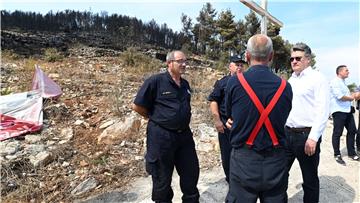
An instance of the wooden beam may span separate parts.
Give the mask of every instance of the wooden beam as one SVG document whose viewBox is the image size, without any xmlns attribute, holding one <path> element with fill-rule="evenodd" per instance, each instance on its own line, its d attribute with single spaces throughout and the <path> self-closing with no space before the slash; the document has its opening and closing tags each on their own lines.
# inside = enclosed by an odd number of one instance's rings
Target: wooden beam
<svg viewBox="0 0 360 203">
<path fill-rule="evenodd" d="M 254 2 L 249 0 L 239 0 L 240 2 L 244 4 L 251 9 L 257 13 L 262 16 L 264 16 L 269 20 L 276 25 L 279 25 L 281 28 L 283 25 L 283 23 L 279 20 L 277 19 L 269 13 L 264 9 L 259 6 Z"/>
</svg>

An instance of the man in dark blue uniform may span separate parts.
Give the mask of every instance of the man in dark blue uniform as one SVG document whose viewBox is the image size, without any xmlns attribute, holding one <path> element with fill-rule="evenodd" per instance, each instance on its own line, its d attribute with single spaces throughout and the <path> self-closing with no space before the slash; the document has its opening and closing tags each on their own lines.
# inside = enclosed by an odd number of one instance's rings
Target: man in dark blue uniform
<svg viewBox="0 0 360 203">
<path fill-rule="evenodd" d="M 230 132 L 225 126 L 227 119 L 226 115 L 225 102 L 225 91 L 227 83 L 229 79 L 232 75 L 238 71 L 243 71 L 243 65 L 245 62 L 240 56 L 236 55 L 231 57 L 230 56 L 229 70 L 229 74 L 225 76 L 221 79 L 216 82 L 213 90 L 208 97 L 208 101 L 210 101 L 210 110 L 213 116 L 214 123 L 217 131 L 218 131 L 218 138 L 220 146 L 221 157 L 223 169 L 226 177 L 225 178 L 229 184 L 229 177 L 230 157 L 231 149 L 232 149 L 229 136 Z"/>
<path fill-rule="evenodd" d="M 247 43 L 246 58 L 250 66 L 247 72 L 243 74 L 239 73 L 230 78 L 226 90 L 226 112 L 229 119 L 226 125 L 230 128 L 230 136 L 231 144 L 233 148 L 230 159 L 230 183 L 229 192 L 226 198 L 226 202 L 255 202 L 259 198 L 260 202 L 271 203 L 287 202 L 287 196 L 286 192 L 287 186 L 287 177 L 285 149 L 286 145 L 284 127 L 287 118 L 291 109 L 292 93 L 291 86 L 287 82 L 271 72 L 268 66 L 273 57 L 273 48 L 271 39 L 265 35 L 259 34 L 251 37 Z"/>
<path fill-rule="evenodd" d="M 171 185 L 173 171 L 175 166 L 180 178 L 180 187 L 183 194 L 182 198 L 183 202 L 199 202 L 199 193 L 197 188 L 197 184 L 199 176 L 199 161 L 195 149 L 195 145 L 189 125 L 191 117 L 190 95 L 191 96 L 189 83 L 180 76 L 185 73 L 186 65 L 186 58 L 183 52 L 179 51 L 173 51 L 167 54 L 166 60 L 168 67 L 167 72 L 155 75 L 146 80 L 138 92 L 134 102 L 133 109 L 141 115 L 149 119 L 147 130 L 147 152 L 145 157 L 146 161 L 146 170 L 152 177 L 153 186 L 152 195 L 152 200 L 156 202 L 171 202 L 173 197 L 173 192 Z"/>
</svg>

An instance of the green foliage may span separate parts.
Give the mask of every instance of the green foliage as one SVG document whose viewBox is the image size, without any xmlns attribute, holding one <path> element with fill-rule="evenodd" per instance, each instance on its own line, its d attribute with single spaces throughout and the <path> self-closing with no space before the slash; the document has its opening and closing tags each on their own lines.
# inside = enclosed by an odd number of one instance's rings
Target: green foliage
<svg viewBox="0 0 360 203">
<path fill-rule="evenodd" d="M 356 83 L 353 83 L 346 86 L 349 88 L 350 92 L 355 92 L 355 91 L 357 87 Z"/>
<path fill-rule="evenodd" d="M 260 33 L 260 21 L 256 15 L 255 12 L 251 11 L 250 12 L 246 17 L 245 15 L 245 21 L 246 33 L 247 37 L 246 41 L 252 36 L 256 34 Z"/>
<path fill-rule="evenodd" d="M 229 9 L 221 12 L 216 24 L 217 26 L 218 32 L 220 36 L 220 48 L 222 48 L 222 50 L 232 50 L 236 49 L 236 36 L 237 32 L 236 28 L 236 24 L 234 21 L 234 16 Z"/>
<path fill-rule="evenodd" d="M 284 41 L 281 36 L 276 36 L 272 38 L 274 50 L 274 56 L 272 65 L 272 69 L 277 73 L 282 72 L 291 72 L 291 65 L 289 61 L 290 55 L 290 50 L 291 46 L 288 41 Z"/>
<path fill-rule="evenodd" d="M 133 47 L 129 47 L 121 56 L 121 57 L 123 60 L 126 66 L 134 66 L 137 58 L 139 58 L 139 57 L 137 53 L 135 48 Z"/>
<path fill-rule="evenodd" d="M 221 52 L 219 57 L 219 61 L 218 59 L 215 64 L 215 68 L 219 70 L 224 72 L 224 73 L 228 72 L 229 56 L 228 52 Z"/>
<path fill-rule="evenodd" d="M 277 25 L 271 24 L 273 23 L 268 23 L 267 30 L 267 35 L 270 37 L 274 37 L 279 35 L 280 31 L 280 27 Z"/>
<path fill-rule="evenodd" d="M 128 67 L 128 70 L 135 73 L 139 73 L 156 72 L 160 69 L 161 65 L 160 61 L 143 54 L 137 51 L 135 47 L 129 47 L 126 51 L 121 54 L 120 57 L 124 63 L 125 66 Z"/>
<path fill-rule="evenodd" d="M 38 63 L 38 60 L 34 59 L 36 58 L 30 57 L 29 58 L 25 60 L 24 65 L 23 67 L 25 71 L 23 72 L 32 73 L 33 73 L 35 69 L 35 65 L 39 64 Z"/>
<path fill-rule="evenodd" d="M 184 38 L 184 43 L 188 43 L 186 44 L 190 45 L 192 37 L 192 31 L 191 33 L 192 27 L 192 19 L 183 13 L 182 12 L 181 21 L 183 25 L 182 31 L 184 35 L 185 39 Z M 191 49 L 191 46 L 190 47 Z"/>
<path fill-rule="evenodd" d="M 216 25 L 215 24 L 215 18 L 217 14 L 216 10 L 214 9 L 210 3 L 206 3 L 203 7 L 199 14 L 200 15 L 196 18 L 198 22 L 197 26 L 194 28 L 199 29 L 194 31 L 198 34 L 198 41 L 200 50 L 198 50 L 202 53 L 206 53 L 207 50 L 211 50 L 211 46 L 210 45 L 211 41 L 215 36 Z"/>
<path fill-rule="evenodd" d="M 92 160 L 92 164 L 97 165 L 107 165 L 107 164 L 109 161 L 109 155 L 107 154 L 105 154 L 101 156 L 96 159 Z"/>
<path fill-rule="evenodd" d="M 56 32 L 61 31 L 70 32 L 79 32 L 84 31 L 98 33 L 104 33 L 104 35 L 99 35 L 98 40 L 111 44 L 114 48 L 122 50 L 124 47 L 154 45 L 170 49 L 185 49 L 200 55 L 204 54 L 212 60 L 219 60 L 221 52 L 232 52 L 237 54 L 245 50 L 248 39 L 255 34 L 260 33 L 260 21 L 255 12 L 251 11 L 242 19 L 234 23 L 234 16 L 230 10 L 225 10 L 218 13 L 210 3 L 205 3 L 200 11 L 198 16 L 193 20 L 187 15 L 183 13 L 180 19 L 183 26 L 181 32 L 173 32 L 166 24 L 158 25 L 155 20 L 145 23 L 138 19 L 116 14 L 108 15 L 107 11 L 94 14 L 88 11 L 82 12 L 70 10 L 57 12 L 56 13 L 50 12 L 45 15 L 37 14 L 33 12 L 26 12 L 18 11 L 12 12 L 2 11 L 2 17 L 3 21 L 2 28 L 7 29 L 31 30 L 48 31 Z M 64 57 L 55 49 L 49 49 L 44 52 L 46 60 L 52 62 L 60 60 Z M 270 23 L 268 25 L 268 35 L 273 38 L 279 35 L 281 28 Z M 134 66 L 136 62 L 133 60 L 135 56 L 130 54 L 125 61 L 127 66 Z M 289 56 L 281 53 L 287 53 L 282 50 L 276 53 L 276 58 L 285 58 Z M 278 63 L 277 67 L 285 67 L 288 63 L 283 60 L 282 64 Z M 280 39 L 277 43 L 279 47 L 287 47 Z M 3 53 L 4 56 L 18 57 L 11 54 Z M 311 65 L 315 65 L 315 60 L 313 60 Z M 143 66 L 147 68 L 148 64 Z"/>
<path fill-rule="evenodd" d="M 12 50 L 2 50 L 1 52 L 1 56 L 3 59 L 16 60 L 20 59 L 21 57 Z"/>
<path fill-rule="evenodd" d="M 46 50 L 45 48 L 44 56 L 46 61 L 51 62 L 61 61 L 64 57 L 56 48 L 47 48 Z"/>
<path fill-rule="evenodd" d="M 184 45 L 183 43 L 181 50 L 185 55 L 189 57 L 190 56 L 192 55 L 191 49 L 191 45 L 187 43 L 185 43 Z"/>
<path fill-rule="evenodd" d="M 240 20 L 237 24 L 237 41 L 236 50 L 240 51 L 245 51 L 246 47 L 247 39 L 248 39 L 246 35 L 246 29 L 247 31 L 244 21 Z"/>
<path fill-rule="evenodd" d="M 4 88 L 1 88 L 0 95 L 4 96 L 2 95 L 8 95 L 12 93 L 11 89 L 8 87 Z"/>
</svg>

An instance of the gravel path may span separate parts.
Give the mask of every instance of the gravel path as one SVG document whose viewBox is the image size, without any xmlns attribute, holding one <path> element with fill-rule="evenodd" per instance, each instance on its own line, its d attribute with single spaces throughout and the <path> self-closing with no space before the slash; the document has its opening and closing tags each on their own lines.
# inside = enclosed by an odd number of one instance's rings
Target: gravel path
<svg viewBox="0 0 360 203">
<path fill-rule="evenodd" d="M 347 165 L 343 166 L 336 163 L 333 157 L 333 152 L 331 143 L 332 125 L 332 121 L 329 120 L 321 146 L 321 154 L 319 170 L 320 182 L 320 202 L 326 203 L 351 202 L 360 202 L 359 195 L 359 166 L 360 162 L 355 162 L 349 159 L 346 153 L 345 136 L 341 136 L 341 151 L 344 159 Z M 224 202 L 228 187 L 223 174 L 222 168 L 219 166 L 205 171 L 201 171 L 198 187 L 200 192 L 200 202 L 207 203 Z M 128 191 L 114 191 L 91 198 L 82 202 L 91 203 L 116 202 L 137 202 L 144 203 L 151 202 L 151 176 L 145 178 L 141 178 L 134 182 Z M 302 202 L 303 191 L 301 185 L 302 181 L 301 172 L 298 163 L 295 161 L 290 174 L 289 187 L 288 191 L 289 203 L 293 203 Z M 173 203 L 181 202 L 181 192 L 179 188 L 178 175 L 174 172 L 173 184 L 174 194 Z"/>
</svg>

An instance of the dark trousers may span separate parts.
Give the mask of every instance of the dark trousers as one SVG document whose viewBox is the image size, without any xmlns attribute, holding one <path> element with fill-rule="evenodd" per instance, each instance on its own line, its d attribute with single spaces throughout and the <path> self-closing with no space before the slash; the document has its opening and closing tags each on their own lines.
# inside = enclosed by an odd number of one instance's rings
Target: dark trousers
<svg viewBox="0 0 360 203">
<path fill-rule="evenodd" d="M 356 138 L 356 143 L 357 151 L 360 152 L 360 108 L 359 110 L 360 106 L 360 99 L 359 101 L 358 99 L 356 108 L 358 111 L 358 126 Z"/>
<path fill-rule="evenodd" d="M 360 114 L 359 116 L 359 120 L 357 132 L 356 139 L 356 143 L 357 151 L 360 152 Z"/>
<path fill-rule="evenodd" d="M 229 175 L 230 163 L 230 159 L 231 151 L 232 147 L 230 143 L 230 131 L 227 129 L 225 129 L 224 133 L 218 133 L 218 137 L 219 141 L 221 156 L 222 164 L 223 168 L 226 178 L 225 178 L 228 183 L 229 183 Z"/>
<path fill-rule="evenodd" d="M 246 147 L 240 147 L 242 148 L 233 149 L 231 153 L 230 164 L 230 182 L 229 191 L 226 198 L 226 202 L 231 203 L 255 203 L 259 197 L 261 203 L 280 203 L 287 202 L 287 196 L 286 192 L 287 186 L 287 179 L 286 157 L 284 148 L 275 148 L 271 151 L 257 152 Z"/>
<path fill-rule="evenodd" d="M 339 151 L 340 145 L 340 138 L 342 135 L 344 127 L 346 128 L 347 132 L 346 140 L 346 144 L 348 155 L 349 156 L 351 156 L 356 155 L 355 148 L 355 138 L 356 130 L 355 121 L 352 113 L 336 112 L 332 114 L 333 120 L 333 127 L 332 142 L 334 153 L 334 155 L 340 155 L 340 149 Z"/>
<path fill-rule="evenodd" d="M 149 174 L 152 175 L 153 186 L 152 193 L 152 200 L 156 202 L 171 202 L 173 197 L 173 191 L 171 187 L 171 184 L 174 167 L 176 168 L 180 178 L 180 187 L 183 194 L 182 199 L 183 202 L 199 202 L 199 193 L 197 188 L 197 184 L 199 176 L 199 161 L 195 149 L 195 145 L 193 140 L 192 133 L 189 129 L 183 132 L 174 132 L 164 129 L 150 121 L 149 122 L 147 132 L 147 144 L 146 165 L 146 169 Z"/>
<path fill-rule="evenodd" d="M 321 138 L 318 140 L 315 153 L 311 156 L 306 155 L 304 149 L 306 141 L 308 137 L 308 133 L 304 132 L 293 132 L 287 129 L 285 129 L 287 144 L 286 154 L 287 158 L 288 172 L 289 172 L 293 163 L 296 157 L 298 161 L 301 169 L 303 181 L 302 187 L 304 192 L 303 201 L 305 203 L 314 203 L 319 202 L 319 187 L 318 168 L 320 157 L 320 148 Z"/>
</svg>

